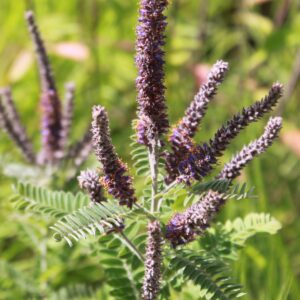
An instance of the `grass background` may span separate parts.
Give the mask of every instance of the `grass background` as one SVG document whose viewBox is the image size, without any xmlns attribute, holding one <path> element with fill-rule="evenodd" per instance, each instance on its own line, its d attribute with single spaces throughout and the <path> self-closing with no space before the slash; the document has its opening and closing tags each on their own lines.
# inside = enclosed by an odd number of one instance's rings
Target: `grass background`
<svg viewBox="0 0 300 300">
<path fill-rule="evenodd" d="M 198 141 L 206 141 L 221 124 L 233 114 L 263 96 L 274 81 L 281 81 L 286 87 L 281 110 L 285 124 L 282 136 L 266 154 L 255 160 L 241 176 L 256 188 L 258 199 L 229 203 L 220 219 L 232 218 L 244 215 L 251 211 L 269 212 L 283 223 L 283 228 L 277 236 L 254 238 L 242 252 L 241 257 L 235 268 L 235 274 L 246 287 L 248 299 L 300 299 L 299 279 L 300 271 L 300 222 L 299 218 L 300 204 L 300 153 L 300 108 L 298 79 L 300 71 L 299 65 L 300 41 L 300 5 L 298 0 L 242 0 L 238 1 L 230 0 L 172 0 L 168 9 L 169 23 L 166 48 L 166 75 L 167 97 L 170 119 L 175 122 L 179 118 L 197 90 L 197 82 L 205 67 L 222 58 L 230 63 L 230 71 L 216 98 L 210 105 L 207 115 L 197 136 Z M 35 11 L 37 20 L 48 49 L 59 89 L 63 93 L 65 82 L 72 81 L 76 83 L 76 102 L 74 124 L 72 135 L 74 140 L 80 136 L 90 119 L 91 105 L 99 103 L 106 106 L 110 116 L 113 139 L 118 151 L 125 160 L 129 157 L 129 137 L 131 120 L 135 117 L 135 88 L 134 41 L 138 6 L 136 0 L 74 0 L 70 1 L 32 0 L 0 0 L 0 86 L 12 86 L 14 98 L 28 130 L 38 148 L 39 142 L 38 122 L 39 80 L 32 46 L 24 20 L 24 11 L 29 8 Z M 0 259 L 3 266 L 8 263 L 13 266 L 16 273 L 0 272 L 1 284 L 0 299 L 24 299 L 24 286 L 30 285 L 30 281 L 38 282 L 39 287 L 49 283 L 55 290 L 67 283 L 91 282 L 100 287 L 103 276 L 95 258 L 87 258 L 83 250 L 67 250 L 47 239 L 43 227 L 43 221 L 17 214 L 8 200 L 11 182 L 1 174 L 0 207 Z M 224 162 L 244 144 L 258 136 L 263 128 L 265 120 L 248 128 L 233 143 L 224 156 Z M 6 136 L 1 133 L 0 151 L 2 156 L 8 155 L 16 161 L 21 160 L 20 155 Z M 174 295 L 174 299 L 195 299 L 195 291 L 186 291 L 183 296 Z M 47 245 L 50 249 L 46 256 L 47 265 L 38 264 Z M 99 299 L 105 299 L 106 292 L 104 287 L 99 293 Z M 92 166 L 96 163 L 92 157 L 87 164 Z M 292 135 L 292 143 L 287 143 L 287 137 Z M 34 236 L 38 237 L 33 244 Z"/>
</svg>

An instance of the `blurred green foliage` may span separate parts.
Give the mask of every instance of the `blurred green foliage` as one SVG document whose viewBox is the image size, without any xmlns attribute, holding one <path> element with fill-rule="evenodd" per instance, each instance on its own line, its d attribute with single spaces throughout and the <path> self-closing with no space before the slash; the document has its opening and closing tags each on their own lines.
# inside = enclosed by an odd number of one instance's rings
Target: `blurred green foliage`
<svg viewBox="0 0 300 300">
<path fill-rule="evenodd" d="M 117 149 L 123 158 L 129 159 L 129 138 L 131 121 L 135 116 L 135 86 L 134 43 L 138 1 L 110 0 L 75 0 L 71 1 L 31 0 L 1 0 L 0 5 L 1 33 L 0 38 L 0 86 L 12 86 L 16 104 L 35 144 L 39 144 L 38 121 L 39 82 L 33 49 L 25 24 L 23 14 L 26 9 L 33 9 L 49 51 L 59 89 L 63 93 L 64 82 L 74 81 L 76 86 L 75 126 L 71 136 L 75 139 L 82 133 L 90 119 L 91 105 L 98 103 L 106 106 L 110 115 L 113 139 Z M 196 90 L 200 67 L 221 58 L 230 62 L 230 71 L 215 100 L 210 106 L 207 116 L 198 135 L 199 140 L 207 140 L 229 116 L 264 95 L 271 83 L 277 80 L 287 85 L 282 106 L 285 128 L 283 134 L 296 129 L 294 144 L 300 146 L 300 103 L 299 99 L 300 85 L 297 85 L 300 69 L 297 57 L 300 47 L 300 5 L 298 0 L 226 0 L 172 0 L 168 11 L 169 23 L 166 50 L 166 83 L 170 117 L 174 122 L 180 117 Z M 282 222 L 283 228 L 278 235 L 261 239 L 253 239 L 244 250 L 235 267 L 235 275 L 246 287 L 247 299 L 299 299 L 300 295 L 300 221 L 298 217 L 300 210 L 300 168 L 299 155 L 285 143 L 278 141 L 264 156 L 253 162 L 243 175 L 251 185 L 255 185 L 258 199 L 230 203 L 219 218 L 225 220 L 244 215 L 250 211 L 269 212 Z M 32 289 L 52 286 L 59 296 L 67 292 L 58 290 L 63 286 L 90 283 L 100 289 L 104 275 L 96 257 L 90 256 L 88 247 L 69 248 L 49 238 L 43 221 L 37 217 L 16 211 L 9 200 L 11 181 L 1 174 L 0 204 L 0 299 L 25 299 Z M 247 129 L 233 144 L 225 156 L 225 160 L 243 144 L 258 136 L 264 125 L 260 124 Z M 18 162 L 22 158 L 6 135 L 1 133 L 0 149 L 2 156 Z M 196 299 L 197 291 L 190 287 L 182 296 L 174 295 L 173 299 Z M 98 294 L 98 299 L 106 299 L 106 291 L 103 287 Z M 95 162 L 92 156 L 86 165 L 93 166 Z M 77 190 L 75 183 L 69 190 Z"/>
</svg>

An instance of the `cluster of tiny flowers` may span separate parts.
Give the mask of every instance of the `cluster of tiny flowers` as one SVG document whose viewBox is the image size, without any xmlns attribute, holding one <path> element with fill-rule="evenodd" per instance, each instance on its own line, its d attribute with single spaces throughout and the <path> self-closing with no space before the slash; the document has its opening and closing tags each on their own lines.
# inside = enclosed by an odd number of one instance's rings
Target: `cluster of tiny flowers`
<svg viewBox="0 0 300 300">
<path fill-rule="evenodd" d="M 272 86 L 268 94 L 261 100 L 248 107 L 243 109 L 242 112 L 237 114 L 229 121 L 225 125 L 221 127 L 210 141 L 201 145 L 194 146 L 192 149 L 181 162 L 177 164 L 177 170 L 179 174 L 175 177 L 179 182 L 184 182 L 188 184 L 193 180 L 199 180 L 209 174 L 209 173 L 213 168 L 217 161 L 217 157 L 221 156 L 223 152 L 234 138 L 238 135 L 241 130 L 251 123 L 260 119 L 263 115 L 272 110 L 272 109 L 277 103 L 282 94 L 282 85 L 278 83 L 274 83 Z"/>
<path fill-rule="evenodd" d="M 136 199 L 134 194 L 134 190 L 132 186 L 132 178 L 124 173 L 128 171 L 126 165 L 121 161 L 117 155 L 111 140 L 107 113 L 103 107 L 99 106 L 93 106 L 92 136 L 93 144 L 95 154 L 98 160 L 102 165 L 104 176 L 99 179 L 101 183 L 111 195 L 118 199 L 121 205 L 126 205 L 131 208 Z"/>
<path fill-rule="evenodd" d="M 218 177 L 220 179 L 229 179 L 231 180 L 239 176 L 241 171 L 245 166 L 248 163 L 256 156 L 266 151 L 267 148 L 271 146 L 274 140 L 277 136 L 282 126 L 282 119 L 279 117 L 270 118 L 270 119 L 265 128 L 264 134 L 258 139 L 248 145 L 244 146 L 242 150 L 238 154 L 234 156 L 230 162 L 226 164 L 221 172 Z"/>
<path fill-rule="evenodd" d="M 100 182 L 100 177 L 97 171 L 93 170 L 84 170 L 86 171 L 81 171 L 80 175 L 77 177 L 80 188 L 84 189 L 89 195 L 89 197 L 91 201 L 91 206 L 96 203 L 101 203 L 107 201 L 107 200 L 104 196 L 103 192 L 103 188 Z M 107 234 L 114 233 L 118 233 L 122 231 L 125 227 L 123 218 L 117 218 L 111 223 L 107 223 L 108 229 L 107 227 L 106 232 Z"/>
<path fill-rule="evenodd" d="M 191 206 L 185 211 L 182 213 L 177 213 L 169 222 L 166 227 L 166 237 L 170 242 L 173 247 L 180 245 L 185 244 L 194 240 L 196 236 L 203 233 L 209 226 L 212 219 L 216 216 L 219 211 L 221 207 L 225 202 L 222 196 L 219 192 L 209 191 L 201 200 Z"/>
<path fill-rule="evenodd" d="M 138 76 L 136 80 L 138 108 L 137 138 L 139 143 L 149 145 L 153 137 L 158 137 L 162 134 L 166 133 L 169 127 L 167 115 L 167 110 L 165 101 L 164 72 L 163 68 L 164 64 L 164 52 L 162 48 L 164 44 L 166 22 L 166 18 L 163 13 L 167 5 L 167 0 L 141 0 L 139 14 L 139 24 L 136 30 L 137 37 L 136 48 L 137 53 L 136 58 L 136 63 L 138 70 Z"/>
<path fill-rule="evenodd" d="M 11 91 L 9 88 L 3 88 L 0 93 L 0 127 L 4 129 L 9 135 L 12 140 L 17 144 L 25 158 L 28 162 L 33 163 L 35 162 L 35 154 L 33 150 L 33 146 L 32 143 L 28 137 L 25 129 L 21 122 L 20 118 L 13 101 Z"/>
<path fill-rule="evenodd" d="M 217 156 L 221 156 L 226 148 L 228 146 L 232 139 L 236 137 L 241 130 L 251 123 L 256 121 L 272 110 L 274 106 L 278 103 L 278 99 L 282 96 L 283 90 L 282 84 L 278 83 L 274 83 L 268 93 L 264 98 L 259 101 L 248 107 L 243 109 L 241 113 L 236 114 L 234 117 L 218 130 L 213 139 L 210 140 L 209 144 L 213 152 Z"/>
<path fill-rule="evenodd" d="M 89 195 L 92 202 L 96 202 L 99 203 L 103 201 L 105 201 L 105 199 L 103 195 L 103 189 L 99 181 L 100 176 L 99 175 L 95 170 L 87 170 L 85 171 L 81 171 L 80 176 L 78 176 L 79 187 L 87 191 Z"/>
<path fill-rule="evenodd" d="M 74 87 L 69 84 L 66 88 L 67 91 L 65 100 L 66 104 L 62 109 L 61 101 L 59 97 L 51 67 L 45 46 L 35 21 L 33 12 L 29 11 L 24 14 L 34 45 L 39 69 L 41 85 L 40 110 L 41 112 L 41 131 L 42 147 L 38 156 L 34 154 L 32 142 L 27 136 L 13 102 L 11 95 L 6 92 L 1 94 L 1 98 L 7 99 L 5 105 L 1 104 L 0 111 L 0 117 L 3 120 L 0 125 L 9 135 L 21 151 L 26 160 L 32 164 L 46 165 L 44 164 L 57 165 L 63 161 L 72 159 L 77 167 L 86 160 L 91 150 L 91 135 L 85 135 L 85 138 L 72 145 L 68 145 L 70 129 L 72 122 L 74 95 Z"/>
<path fill-rule="evenodd" d="M 161 271 L 162 257 L 161 249 L 162 241 L 162 236 L 160 224 L 158 221 L 151 221 L 148 225 L 148 235 L 146 251 L 145 272 L 143 285 L 142 290 L 142 300 L 151 300 L 156 299 L 159 292 L 160 284 Z"/>
<path fill-rule="evenodd" d="M 218 212 L 225 201 L 221 194 L 217 192 L 210 191 L 204 198 L 195 204 L 194 204 L 184 212 L 175 214 L 169 222 L 167 226 L 166 237 L 171 243 L 173 247 L 193 241 L 197 235 L 202 234 L 204 230 L 208 227 L 210 222 Z M 277 136 L 282 126 L 282 119 L 279 117 L 270 118 L 270 119 L 265 128 L 263 135 L 258 139 L 243 148 L 230 162 L 225 165 L 223 169 L 217 177 L 219 179 L 232 180 L 239 176 L 242 169 L 256 156 L 266 151 L 268 147 L 270 147 Z"/>
<path fill-rule="evenodd" d="M 43 151 L 40 156 L 39 162 L 43 164 L 49 162 L 55 162 L 57 152 L 60 150 L 60 135 L 62 127 L 61 124 L 61 111 L 60 102 L 56 94 L 53 90 L 49 90 L 42 93 L 40 105 L 42 114 L 41 123 L 42 143 L 42 147 Z"/>
<path fill-rule="evenodd" d="M 199 149 L 196 149 L 194 141 L 192 139 L 195 135 L 202 119 L 205 115 L 208 105 L 215 95 L 218 87 L 223 81 L 228 68 L 228 63 L 221 60 L 215 63 L 210 72 L 207 79 L 207 82 L 201 87 L 186 111 L 184 116 L 172 130 L 169 139 L 172 151 L 165 154 L 166 166 L 167 173 L 166 182 L 170 183 L 176 179 L 180 175 L 179 166 L 182 170 L 186 168 L 183 166 L 180 167 L 180 162 L 187 160 L 190 153 L 194 153 L 200 159 L 204 156 L 208 155 L 201 150 L 199 154 Z M 190 157 L 189 160 L 192 161 L 194 157 Z M 204 169 L 199 173 L 203 174 Z"/>
<path fill-rule="evenodd" d="M 75 86 L 73 83 L 69 83 L 65 85 L 66 94 L 65 92 L 65 106 L 63 112 L 61 127 L 62 126 L 60 137 L 60 148 L 63 149 L 67 146 L 69 136 L 72 124 L 74 107 L 75 90 Z"/>
<path fill-rule="evenodd" d="M 33 42 L 35 46 L 35 50 L 39 66 L 40 77 L 41 81 L 42 89 L 44 91 L 52 90 L 56 93 L 57 92 L 54 78 L 50 63 L 48 57 L 46 49 L 38 28 L 35 22 L 34 15 L 32 11 L 25 12 L 25 18 L 27 22 L 29 31 L 32 37 Z"/>
<path fill-rule="evenodd" d="M 170 146 L 170 151 L 160 152 L 158 148 L 166 143 L 155 143 L 162 141 L 162 135 L 168 132 L 169 124 L 166 111 L 164 77 L 164 53 L 162 49 L 166 24 L 163 12 L 167 5 L 167 0 L 140 0 L 139 23 L 137 27 L 136 62 L 138 69 L 138 76 L 136 81 L 138 109 L 137 136 L 138 142 L 147 146 L 149 151 L 149 160 L 152 182 L 152 200 L 156 200 L 157 169 L 155 170 L 160 155 L 164 156 L 167 175 L 165 179 L 167 184 L 174 182 L 183 182 L 190 185 L 193 180 L 201 180 L 208 175 L 217 163 L 217 158 L 221 156 L 231 141 L 245 127 L 252 122 L 256 121 L 273 108 L 282 94 L 282 85 L 274 83 L 268 94 L 263 99 L 248 107 L 234 117 L 218 130 L 213 139 L 200 145 L 196 144 L 193 139 L 211 101 L 216 94 L 218 87 L 223 81 L 228 68 L 228 63 L 220 60 L 212 68 L 208 76 L 207 81 L 200 89 L 179 123 L 172 128 L 168 141 Z M 162 244 L 163 238 L 169 241 L 174 248 L 192 241 L 206 230 L 225 202 L 226 197 L 218 191 L 209 190 L 195 203 L 183 212 L 175 214 L 166 225 L 166 233 L 162 236 L 160 221 L 151 219 L 148 224 L 148 237 L 146 246 L 145 271 L 141 295 L 144 300 L 155 300 L 159 293 L 161 277 L 162 253 Z M 127 205 L 130 209 L 136 201 L 135 193 L 127 167 L 119 158 L 112 143 L 110 134 L 108 117 L 104 108 L 100 106 L 94 106 L 92 115 L 93 119 L 91 128 L 93 145 L 95 154 L 102 167 L 101 176 L 96 172 L 86 171 L 78 178 L 80 186 L 87 190 L 93 202 L 99 202 L 95 197 L 102 195 L 102 187 L 115 198 L 119 200 L 119 205 Z M 242 168 L 256 156 L 266 150 L 277 136 L 281 126 L 281 118 L 271 118 L 262 136 L 254 142 L 247 146 L 226 165 L 217 178 L 231 181 L 240 174 Z M 123 220 L 118 220 L 120 226 L 113 226 L 109 232 L 121 232 L 124 226 Z M 150 208 L 155 212 L 159 209 L 154 205 Z"/>
<path fill-rule="evenodd" d="M 199 90 L 194 99 L 186 111 L 184 116 L 181 120 L 178 125 L 175 129 L 183 135 L 183 143 L 184 141 L 184 137 L 187 136 L 193 138 L 196 133 L 200 123 L 206 112 L 209 103 L 213 98 L 216 95 L 218 86 L 222 83 L 228 70 L 228 63 L 221 60 L 218 60 L 213 66 L 211 70 L 208 75 L 207 83 L 204 84 Z M 173 134 L 170 137 L 170 142 L 173 143 Z"/>
</svg>

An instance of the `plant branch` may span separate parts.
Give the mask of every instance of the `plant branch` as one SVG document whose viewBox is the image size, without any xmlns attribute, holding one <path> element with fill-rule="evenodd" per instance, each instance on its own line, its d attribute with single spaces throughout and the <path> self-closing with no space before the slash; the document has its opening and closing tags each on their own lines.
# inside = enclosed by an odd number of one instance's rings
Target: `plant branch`
<svg viewBox="0 0 300 300">
<path fill-rule="evenodd" d="M 144 258 L 140 251 L 137 249 L 135 245 L 131 242 L 123 231 L 122 231 L 119 233 L 125 241 L 126 244 L 128 248 L 130 248 L 140 260 L 142 262 L 144 262 Z M 117 233 L 115 236 L 120 239 L 119 235 Z"/>
<path fill-rule="evenodd" d="M 151 206 L 151 211 L 152 213 L 158 210 L 158 202 L 156 197 L 158 186 L 157 182 L 158 176 L 158 140 L 156 136 L 152 141 L 148 152 L 150 168 L 152 183 L 152 187 Z"/>
</svg>

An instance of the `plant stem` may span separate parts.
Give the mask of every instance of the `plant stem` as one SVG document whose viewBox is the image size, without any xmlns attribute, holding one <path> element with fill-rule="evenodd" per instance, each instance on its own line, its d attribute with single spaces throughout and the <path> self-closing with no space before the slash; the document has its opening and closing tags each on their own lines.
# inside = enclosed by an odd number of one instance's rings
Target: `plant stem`
<svg viewBox="0 0 300 300">
<path fill-rule="evenodd" d="M 149 148 L 148 154 L 149 158 L 150 169 L 152 182 L 152 188 L 151 207 L 151 212 L 153 213 L 157 210 L 158 206 L 158 202 L 156 197 L 158 185 L 157 186 L 158 172 L 158 139 L 154 138 Z"/>
<path fill-rule="evenodd" d="M 156 218 L 153 214 L 148 211 L 148 210 L 137 203 L 134 203 L 134 207 L 135 206 L 139 209 L 143 211 L 143 213 L 149 217 L 151 219 L 155 220 Z"/>
<path fill-rule="evenodd" d="M 137 249 L 135 245 L 131 242 L 123 231 L 122 230 L 119 234 L 121 235 L 126 242 L 127 246 L 132 250 L 141 261 L 142 262 L 144 262 L 144 258 L 140 251 Z M 118 237 L 118 235 L 115 236 Z"/>
<path fill-rule="evenodd" d="M 178 182 L 174 181 L 169 185 L 162 191 L 157 194 L 156 197 L 158 203 L 157 205 L 157 209 L 159 210 L 161 206 L 163 199 L 162 195 L 163 195 L 170 191 L 177 183 Z"/>
</svg>

